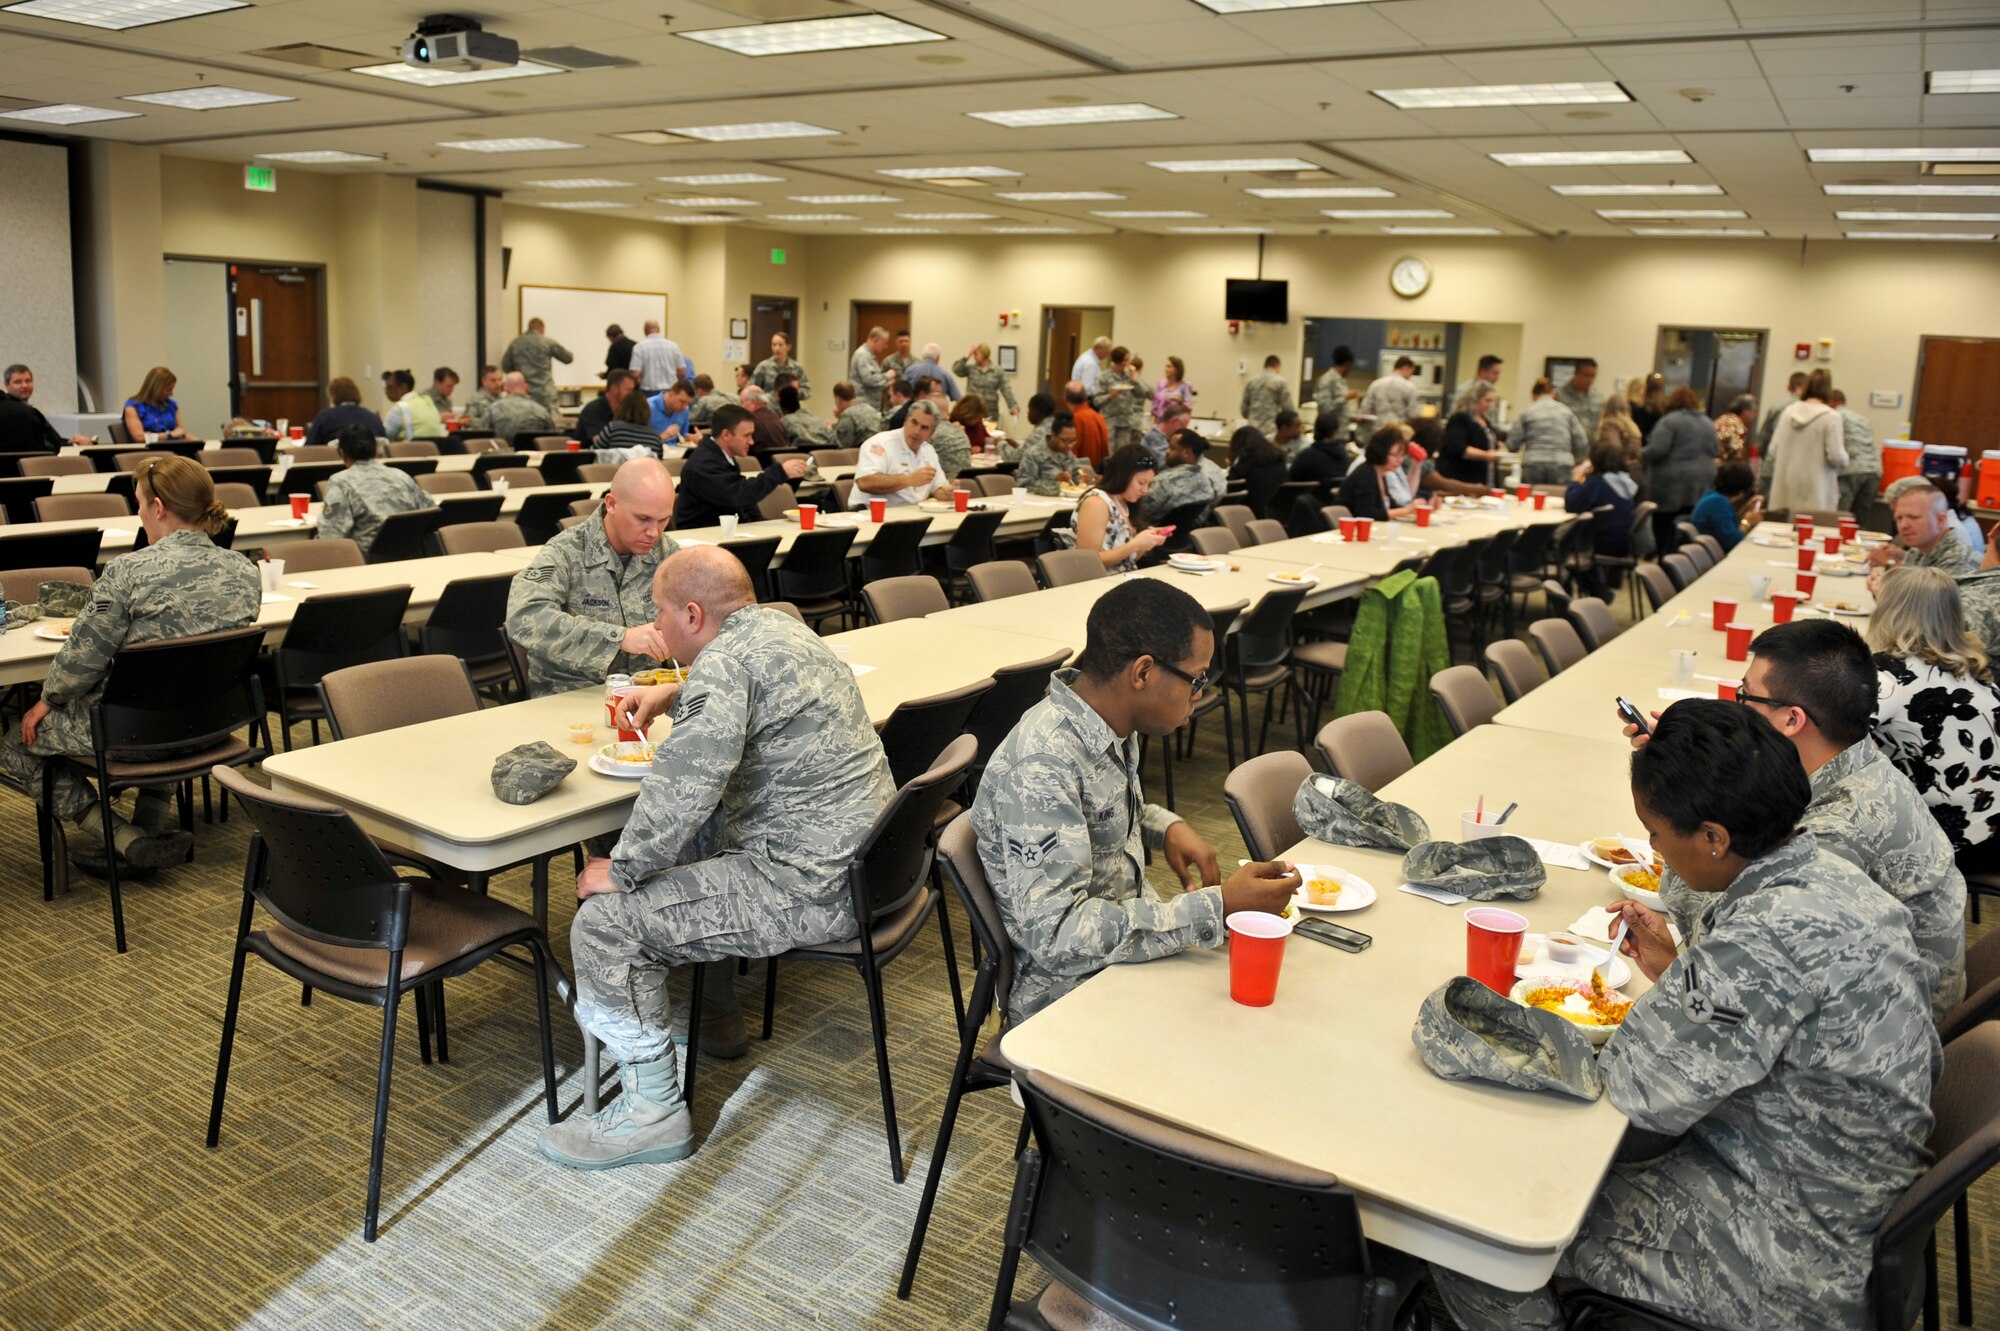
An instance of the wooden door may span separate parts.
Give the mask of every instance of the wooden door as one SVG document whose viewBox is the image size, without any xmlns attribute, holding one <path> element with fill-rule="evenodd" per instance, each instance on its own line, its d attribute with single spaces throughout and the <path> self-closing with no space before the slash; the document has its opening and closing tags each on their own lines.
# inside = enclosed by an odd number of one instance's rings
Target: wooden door
<svg viewBox="0 0 2000 1331">
<path fill-rule="evenodd" d="M 751 342 L 747 350 L 747 364 L 754 366 L 771 355 L 770 339 L 774 333 L 783 332 L 790 341 L 793 360 L 799 359 L 801 354 L 800 339 L 797 325 L 798 303 L 795 298 L 752 295 Z"/>
<path fill-rule="evenodd" d="M 1990 429 L 1992 388 L 2000 382 L 2000 339 L 1967 339 L 1924 336 L 1920 344 L 1917 386 L 1912 405 L 1911 438 L 1927 443 L 1966 447 L 1969 457 L 1978 458 L 1991 447 Z"/>
<path fill-rule="evenodd" d="M 1037 391 L 1048 393 L 1061 404 L 1062 386 L 1069 380 L 1070 372 L 1082 350 L 1082 311 L 1075 307 L 1044 307 L 1044 326 L 1042 368 Z"/>
<path fill-rule="evenodd" d="M 889 352 L 893 353 L 896 332 L 910 328 L 910 302 L 854 301 L 851 305 L 851 334 L 848 344 L 850 361 L 853 352 L 863 347 L 870 328 L 881 327 L 890 334 Z"/>
<path fill-rule="evenodd" d="M 234 263 L 231 267 L 232 314 L 235 320 L 233 414 L 252 420 L 307 422 L 316 414 L 324 399 L 324 365 L 321 340 L 320 269 Z"/>
</svg>

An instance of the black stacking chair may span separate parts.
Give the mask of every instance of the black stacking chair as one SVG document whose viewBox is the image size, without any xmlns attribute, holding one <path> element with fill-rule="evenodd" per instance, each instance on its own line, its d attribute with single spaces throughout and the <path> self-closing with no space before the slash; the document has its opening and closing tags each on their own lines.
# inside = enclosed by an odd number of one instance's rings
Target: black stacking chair
<svg viewBox="0 0 2000 1331">
<path fill-rule="evenodd" d="M 406 585 L 377 590 L 335 593 L 316 593 L 299 602 L 283 641 L 272 653 L 273 702 L 283 727 L 283 749 L 292 749 L 290 727 L 299 719 L 309 720 L 314 744 L 319 741 L 319 721 L 326 713 L 317 685 L 325 674 L 350 666 L 408 655 L 403 625 L 413 589 Z"/>
<path fill-rule="evenodd" d="M 451 521 L 441 508 L 434 507 L 391 514 L 383 522 L 366 556 L 371 564 L 434 556 L 442 553 L 442 546 L 435 538 L 435 533 Z"/>
<path fill-rule="evenodd" d="M 846 560 L 857 534 L 854 527 L 843 526 L 798 533 L 783 562 L 771 571 L 775 598 L 795 603 L 806 623 L 817 628 L 824 620 L 838 616 L 852 622 L 855 615 Z"/>
<path fill-rule="evenodd" d="M 961 600 L 960 589 L 967 584 L 967 572 L 976 565 L 997 560 L 996 533 L 1005 516 L 1005 512 L 989 510 L 967 513 L 944 546 L 946 573 L 945 583 L 947 594 L 954 602 Z"/>
<path fill-rule="evenodd" d="M 73 567 L 96 568 L 104 532 L 95 528 L 73 530 L 14 535 L 0 534 L 0 569 L 19 569 L 43 567 Z"/>
<path fill-rule="evenodd" d="M 456 580 L 447 583 L 418 634 L 418 651 L 424 655 L 454 655 L 462 660 L 476 689 L 499 691 L 503 696 L 510 686 L 518 685 L 504 632 L 508 594 L 515 575 L 509 572 Z"/>
<path fill-rule="evenodd" d="M 39 519 L 34 500 L 53 495 L 55 481 L 53 477 L 14 478 L 0 479 L 0 509 L 4 509 L 6 523 L 13 524 L 36 523 Z"/>
<path fill-rule="evenodd" d="M 719 542 L 720 547 L 734 555 L 742 562 L 750 578 L 758 600 L 769 601 L 773 599 L 770 586 L 770 567 L 782 540 L 776 536 L 762 537 L 742 538 Z"/>
<path fill-rule="evenodd" d="M 561 531 L 561 519 L 570 515 L 570 504 L 579 498 L 589 498 L 588 489 L 537 489 L 527 493 L 515 519 L 529 545 L 545 544 Z"/>
<path fill-rule="evenodd" d="M 872 540 L 859 552 L 860 579 L 863 584 L 885 578 L 916 575 L 922 572 L 921 546 L 931 524 L 931 518 L 924 518 L 886 522 L 875 528 Z"/>
<path fill-rule="evenodd" d="M 437 507 L 444 515 L 443 526 L 499 521 L 506 496 L 501 494 L 481 493 L 439 501 Z"/>
</svg>

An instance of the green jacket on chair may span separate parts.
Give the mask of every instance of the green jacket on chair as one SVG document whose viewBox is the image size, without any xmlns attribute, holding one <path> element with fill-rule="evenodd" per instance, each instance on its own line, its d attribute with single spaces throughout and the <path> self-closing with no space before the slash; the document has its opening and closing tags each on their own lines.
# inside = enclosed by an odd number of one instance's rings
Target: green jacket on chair
<svg viewBox="0 0 2000 1331">
<path fill-rule="evenodd" d="M 1385 711 L 1404 738 L 1414 760 L 1421 761 L 1450 741 L 1449 725 L 1429 690 L 1429 678 L 1451 664 L 1438 582 L 1408 569 L 1386 577 L 1365 593 L 1357 610 L 1336 710 L 1338 717 L 1364 711 Z"/>
</svg>

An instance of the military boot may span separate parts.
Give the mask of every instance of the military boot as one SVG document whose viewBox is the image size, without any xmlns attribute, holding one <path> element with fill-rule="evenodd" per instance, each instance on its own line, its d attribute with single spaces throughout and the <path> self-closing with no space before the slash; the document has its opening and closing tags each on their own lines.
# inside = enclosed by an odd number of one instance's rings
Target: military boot
<svg viewBox="0 0 2000 1331">
<path fill-rule="evenodd" d="M 601 1170 L 632 1164 L 661 1164 L 679 1161 L 694 1153 L 691 1114 L 679 1095 L 674 1056 L 670 1054 L 653 1062 L 620 1066 L 620 1095 L 593 1116 L 575 1110 L 568 1119 L 543 1129 L 538 1144 L 541 1155 L 554 1163 L 577 1170 Z"/>
</svg>

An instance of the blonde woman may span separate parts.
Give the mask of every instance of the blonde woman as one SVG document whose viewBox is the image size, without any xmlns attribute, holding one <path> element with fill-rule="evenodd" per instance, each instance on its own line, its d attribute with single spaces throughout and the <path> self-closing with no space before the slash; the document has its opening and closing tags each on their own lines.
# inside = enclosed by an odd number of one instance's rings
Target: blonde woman
<svg viewBox="0 0 2000 1331">
<path fill-rule="evenodd" d="M 1883 577 L 1867 635 L 1877 671 L 1878 707 L 1872 736 L 1880 750 L 1909 778 L 1952 844 L 1959 867 L 1966 873 L 2000 870 L 2000 803 L 1992 798 L 2000 783 L 2000 692 L 1994 685 L 1989 658 L 1979 638 L 1967 632 L 1957 583 L 1940 569 L 1910 566 L 1892 569 Z"/>
<path fill-rule="evenodd" d="M 1624 394 L 1614 393 L 1607 398 L 1597 425 L 1595 443 L 1610 444 L 1623 450 L 1627 458 L 1627 470 L 1637 478 L 1643 471 L 1641 455 L 1645 439 L 1633 417 L 1630 399 Z"/>
<path fill-rule="evenodd" d="M 149 434 L 172 439 L 188 438 L 178 419 L 178 407 L 172 395 L 177 385 L 177 377 L 166 366 L 155 366 L 146 374 L 139 392 L 123 404 L 123 424 L 132 443 L 144 442 Z"/>
<path fill-rule="evenodd" d="M 1019 407 L 1012 390 L 1009 376 L 994 363 L 990 344 L 980 343 L 971 347 L 966 355 L 953 363 L 952 372 L 962 380 L 967 394 L 975 394 L 996 411 L 1003 400 L 1010 415 L 1018 413 Z"/>
</svg>

